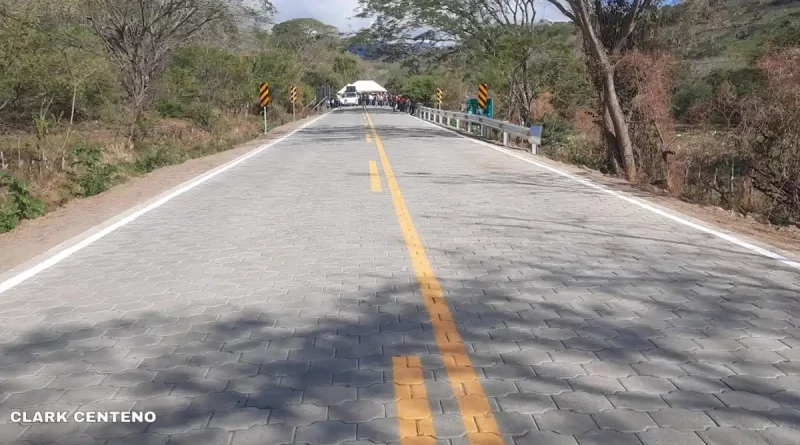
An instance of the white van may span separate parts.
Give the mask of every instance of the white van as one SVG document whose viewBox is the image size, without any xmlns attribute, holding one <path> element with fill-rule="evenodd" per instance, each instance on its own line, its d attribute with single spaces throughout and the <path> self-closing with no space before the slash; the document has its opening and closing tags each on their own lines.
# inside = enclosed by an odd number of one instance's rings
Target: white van
<svg viewBox="0 0 800 445">
<path fill-rule="evenodd" d="M 359 95 L 355 92 L 345 92 L 343 96 L 341 97 L 340 101 L 343 106 L 355 106 L 359 105 Z"/>
</svg>

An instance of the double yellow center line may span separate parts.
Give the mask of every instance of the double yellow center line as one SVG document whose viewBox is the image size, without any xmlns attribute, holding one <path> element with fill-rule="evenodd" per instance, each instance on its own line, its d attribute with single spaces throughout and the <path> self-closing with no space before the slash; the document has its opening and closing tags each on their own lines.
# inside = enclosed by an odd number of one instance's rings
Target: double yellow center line
<svg viewBox="0 0 800 445">
<path fill-rule="evenodd" d="M 414 270 L 421 289 L 424 304 L 430 316 L 434 336 L 441 354 L 451 386 L 455 394 L 470 445 L 503 445 L 504 443 L 489 403 L 480 383 L 479 377 L 472 365 L 437 278 L 427 257 L 423 245 L 414 225 L 378 133 L 370 115 L 366 112 L 366 117 L 381 160 L 382 167 L 402 231 L 407 245 Z M 398 405 L 402 445 L 420 444 L 419 440 L 405 439 L 402 432 L 409 433 L 410 427 L 404 427 L 404 417 L 413 417 L 413 415 L 406 416 L 401 410 L 402 406 Z M 418 431 L 418 438 L 426 435 Z"/>
</svg>

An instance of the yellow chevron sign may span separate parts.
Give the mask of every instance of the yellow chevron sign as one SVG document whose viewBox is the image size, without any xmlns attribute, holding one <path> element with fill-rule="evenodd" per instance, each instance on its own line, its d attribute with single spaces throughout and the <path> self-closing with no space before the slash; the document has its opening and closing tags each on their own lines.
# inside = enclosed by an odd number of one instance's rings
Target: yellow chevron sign
<svg viewBox="0 0 800 445">
<path fill-rule="evenodd" d="M 268 83 L 261 83 L 259 87 L 260 104 L 262 108 L 269 106 L 271 102 L 271 98 L 270 87 Z"/>
<path fill-rule="evenodd" d="M 437 88 L 436 93 L 436 99 L 440 106 L 443 102 L 443 91 L 441 88 Z"/>
<path fill-rule="evenodd" d="M 488 94 L 489 89 L 488 85 L 484 83 L 480 83 L 478 87 L 478 97 L 479 107 L 485 109 L 487 108 Z"/>
<path fill-rule="evenodd" d="M 298 98 L 298 94 L 297 87 L 295 86 L 291 86 L 290 91 L 290 98 L 292 103 L 296 103 Z"/>
</svg>

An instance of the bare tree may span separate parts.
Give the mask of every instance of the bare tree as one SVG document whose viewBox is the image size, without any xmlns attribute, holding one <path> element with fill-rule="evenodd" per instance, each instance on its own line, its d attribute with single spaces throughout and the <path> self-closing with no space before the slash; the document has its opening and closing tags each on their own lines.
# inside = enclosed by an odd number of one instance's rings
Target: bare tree
<svg viewBox="0 0 800 445">
<path fill-rule="evenodd" d="M 164 70 L 170 53 L 176 47 L 189 39 L 200 30 L 228 17 L 247 13 L 255 16 L 260 12 L 247 6 L 243 0 L 86 0 L 89 4 L 90 19 L 93 30 L 103 41 L 110 57 L 120 68 L 123 84 L 132 106 L 131 142 L 136 139 L 135 128 L 150 99 L 151 88 L 158 77 Z M 261 11 L 268 13 L 273 10 L 268 0 L 261 0 Z"/>
</svg>

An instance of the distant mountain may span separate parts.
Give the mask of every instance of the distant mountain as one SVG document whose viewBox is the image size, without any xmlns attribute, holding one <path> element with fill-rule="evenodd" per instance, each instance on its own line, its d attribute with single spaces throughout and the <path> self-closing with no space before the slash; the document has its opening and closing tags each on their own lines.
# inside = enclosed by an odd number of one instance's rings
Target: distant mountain
<svg viewBox="0 0 800 445">
<path fill-rule="evenodd" d="M 399 53 L 410 54 L 423 54 L 435 49 L 437 47 L 433 44 L 428 42 L 417 42 L 412 44 L 401 46 L 379 43 L 362 43 L 351 45 L 348 51 L 364 60 L 375 61 L 387 59 Z"/>
</svg>

